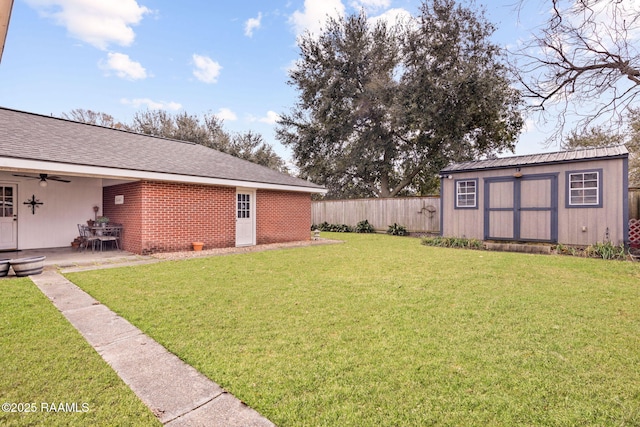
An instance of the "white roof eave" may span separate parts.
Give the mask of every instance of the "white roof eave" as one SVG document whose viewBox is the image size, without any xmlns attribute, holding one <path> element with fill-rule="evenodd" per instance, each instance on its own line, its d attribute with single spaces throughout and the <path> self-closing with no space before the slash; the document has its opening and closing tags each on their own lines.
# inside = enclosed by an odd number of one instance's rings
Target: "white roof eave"
<svg viewBox="0 0 640 427">
<path fill-rule="evenodd" d="M 41 173 L 55 173 L 73 176 L 84 176 L 115 179 L 143 180 L 173 182 L 234 187 L 243 187 L 250 188 L 325 194 L 329 190 L 322 188 L 288 185 L 217 178 L 134 170 L 51 162 L 35 160 L 0 157 L 0 170 L 29 171 Z"/>
</svg>

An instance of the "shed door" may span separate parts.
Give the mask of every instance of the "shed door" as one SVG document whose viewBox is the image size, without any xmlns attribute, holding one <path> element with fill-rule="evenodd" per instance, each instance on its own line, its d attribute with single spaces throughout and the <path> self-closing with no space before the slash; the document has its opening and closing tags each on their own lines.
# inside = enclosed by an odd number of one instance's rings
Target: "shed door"
<svg viewBox="0 0 640 427">
<path fill-rule="evenodd" d="M 255 245 L 255 223 L 255 191 L 251 190 L 244 190 L 238 189 L 236 194 L 237 198 L 236 211 L 236 246 L 246 246 Z"/>
<path fill-rule="evenodd" d="M 521 178 L 508 177 L 489 178 L 485 180 L 485 239 L 494 240 L 506 240 L 556 242 L 558 233 L 557 226 L 557 203 L 558 195 L 556 174 L 522 176 Z"/>
<path fill-rule="evenodd" d="M 496 239 L 515 240 L 515 187 L 516 181 L 512 179 L 506 180 L 499 180 L 485 180 L 485 239 Z"/>
</svg>

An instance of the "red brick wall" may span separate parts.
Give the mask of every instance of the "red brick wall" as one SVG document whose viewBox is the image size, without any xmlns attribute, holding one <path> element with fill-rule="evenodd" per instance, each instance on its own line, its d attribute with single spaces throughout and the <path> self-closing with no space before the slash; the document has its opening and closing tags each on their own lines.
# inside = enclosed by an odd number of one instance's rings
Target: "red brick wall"
<svg viewBox="0 0 640 427">
<path fill-rule="evenodd" d="M 310 240 L 311 214 L 311 196 L 307 193 L 289 192 L 266 190 L 258 190 L 256 198 L 256 240 L 257 244 L 263 244 Z"/>
<path fill-rule="evenodd" d="M 122 238 L 122 248 L 128 251 L 140 254 L 142 251 L 141 239 L 142 223 L 142 186 L 137 182 L 112 186 L 103 188 L 103 214 L 109 218 L 111 222 L 122 223 L 124 227 Z M 115 204 L 115 195 L 120 195 L 124 196 L 124 203 L 120 205 Z"/>
<path fill-rule="evenodd" d="M 124 226 L 123 249 L 140 254 L 191 250 L 191 242 L 202 241 L 205 248 L 226 247 L 235 246 L 235 188 L 173 183 L 151 182 L 146 181 L 103 188 L 104 213 L 113 222 L 121 222 Z M 124 195 L 124 204 L 115 206 L 114 201 L 115 195 Z"/>
<path fill-rule="evenodd" d="M 140 181 L 103 188 L 103 211 L 110 221 L 124 224 L 123 249 L 140 254 L 191 250 L 191 242 L 204 241 L 204 248 L 229 247 L 235 246 L 236 189 L 232 187 L 218 187 L 202 185 Z M 258 190 L 256 206 L 256 244 L 284 242 L 310 239 L 311 212 L 311 196 L 307 193 Z M 124 204 L 115 205 L 115 195 L 124 195 Z"/>
</svg>

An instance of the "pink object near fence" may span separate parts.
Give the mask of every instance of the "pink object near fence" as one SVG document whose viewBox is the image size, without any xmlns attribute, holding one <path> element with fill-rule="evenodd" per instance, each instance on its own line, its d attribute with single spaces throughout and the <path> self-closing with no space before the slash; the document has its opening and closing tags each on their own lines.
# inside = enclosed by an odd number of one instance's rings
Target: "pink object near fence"
<svg viewBox="0 0 640 427">
<path fill-rule="evenodd" d="M 629 219 L 629 234 L 630 246 L 633 248 L 640 248 L 640 220 L 636 219 Z"/>
</svg>

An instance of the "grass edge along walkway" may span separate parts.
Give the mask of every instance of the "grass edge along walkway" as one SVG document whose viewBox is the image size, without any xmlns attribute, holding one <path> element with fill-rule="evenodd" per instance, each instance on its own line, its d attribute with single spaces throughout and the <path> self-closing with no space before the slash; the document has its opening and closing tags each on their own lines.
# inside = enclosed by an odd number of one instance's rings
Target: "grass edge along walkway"
<svg viewBox="0 0 640 427">
<path fill-rule="evenodd" d="M 0 425 L 7 426 L 43 425 L 50 426 L 111 425 L 131 425 L 132 419 L 139 425 L 161 425 L 151 412 L 39 290 L 29 278 L 6 278 L 0 280 L 0 362 L 3 371 L 0 377 L 0 401 L 3 405 L 0 415 Z"/>
<path fill-rule="evenodd" d="M 125 320 L 91 297 L 57 272 L 49 270 L 31 278 L 41 291 L 47 296 L 69 321 L 98 352 L 132 390 L 158 418 L 164 425 L 175 427 L 186 425 L 223 425 L 227 427 L 273 427 L 272 423 L 193 368 L 168 351 Z"/>
</svg>

